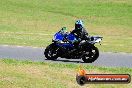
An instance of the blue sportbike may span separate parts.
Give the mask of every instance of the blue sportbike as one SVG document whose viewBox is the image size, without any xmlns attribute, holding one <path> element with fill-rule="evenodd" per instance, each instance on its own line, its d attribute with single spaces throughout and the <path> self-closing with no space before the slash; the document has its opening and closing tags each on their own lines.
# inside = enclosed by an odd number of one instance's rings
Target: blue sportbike
<svg viewBox="0 0 132 88">
<path fill-rule="evenodd" d="M 103 37 L 97 36 L 92 36 L 88 39 L 84 40 L 82 40 L 79 42 L 77 47 L 75 47 L 74 42 L 78 41 L 77 40 L 75 35 L 70 33 L 61 33 L 60 31 L 58 32 L 54 35 L 54 36 L 52 40 L 52 43 L 48 46 L 46 48 L 44 52 L 45 57 L 49 60 L 56 60 L 58 57 L 70 59 L 81 59 L 86 63 L 91 63 L 95 61 L 99 56 L 99 52 L 98 48 L 94 46 L 96 42 L 97 43 L 100 43 Z"/>
</svg>

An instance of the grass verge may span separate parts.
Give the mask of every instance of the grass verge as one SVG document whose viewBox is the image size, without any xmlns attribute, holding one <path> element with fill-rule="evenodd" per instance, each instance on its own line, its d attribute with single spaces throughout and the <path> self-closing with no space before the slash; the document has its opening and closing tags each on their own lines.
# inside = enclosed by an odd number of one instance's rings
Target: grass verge
<svg viewBox="0 0 132 88">
<path fill-rule="evenodd" d="M 130 0 L 77 0 L 61 0 L 63 1 L 57 0 L 54 1 L 50 0 L 1 0 L 0 7 L 0 44 L 18 45 L 29 46 L 34 46 L 45 47 L 50 43 L 52 39 L 52 35 L 45 35 L 48 34 L 53 34 L 59 30 L 62 26 L 64 26 L 68 27 L 68 31 L 72 30 L 74 28 L 74 24 L 75 20 L 80 19 L 84 20 L 86 29 L 88 29 L 90 35 L 100 35 L 104 37 L 103 44 L 102 42 L 103 47 L 100 47 L 101 51 L 118 52 L 128 52 L 132 53 L 132 1 Z"/>
<path fill-rule="evenodd" d="M 45 62 L 38 62 L 24 61 L 20 61 L 8 59 L 1 59 L 0 62 L 0 88 L 79 88 L 80 86 L 77 84 L 75 78 L 79 64 L 75 64 L 69 63 L 67 64 L 63 63 Z M 100 67 L 89 65 L 84 64 L 83 67 L 86 69 L 87 73 L 120 73 L 128 74 L 132 75 L 132 68 L 116 68 Z M 90 84 L 82 86 L 81 87 L 82 88 L 125 88 L 131 88 L 132 86 L 132 84 L 130 83 L 128 84 Z"/>
</svg>

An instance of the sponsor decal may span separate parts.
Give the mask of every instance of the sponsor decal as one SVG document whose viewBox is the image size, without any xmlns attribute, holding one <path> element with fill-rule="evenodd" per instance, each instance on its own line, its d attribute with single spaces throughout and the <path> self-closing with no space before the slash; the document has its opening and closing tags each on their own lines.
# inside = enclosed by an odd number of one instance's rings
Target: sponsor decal
<svg viewBox="0 0 132 88">
<path fill-rule="evenodd" d="M 87 74 L 85 70 L 83 69 L 81 68 L 83 67 L 80 67 L 78 72 L 76 76 L 76 80 L 79 85 L 90 84 L 96 84 L 94 83 L 98 84 L 102 83 L 103 84 L 113 84 L 111 83 L 116 84 L 126 84 L 131 82 L 131 76 L 128 74 Z"/>
</svg>

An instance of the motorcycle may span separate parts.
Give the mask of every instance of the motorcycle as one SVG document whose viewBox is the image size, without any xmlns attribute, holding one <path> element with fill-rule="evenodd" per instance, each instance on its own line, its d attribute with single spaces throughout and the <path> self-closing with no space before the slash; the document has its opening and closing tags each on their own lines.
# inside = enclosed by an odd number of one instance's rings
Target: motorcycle
<svg viewBox="0 0 132 88">
<path fill-rule="evenodd" d="M 44 52 L 45 57 L 49 60 L 55 60 L 59 57 L 69 59 L 81 59 L 86 63 L 91 63 L 95 61 L 99 56 L 99 52 L 98 48 L 94 46 L 96 43 L 100 43 L 103 37 L 99 36 L 92 36 L 88 39 L 84 40 L 81 40 L 78 45 L 78 47 L 75 47 L 74 43 L 72 42 L 77 40 L 75 35 L 70 33 L 61 33 L 60 31 L 58 32 L 54 35 L 54 36 L 52 40 L 52 43 L 46 47 L 45 51 Z"/>
</svg>

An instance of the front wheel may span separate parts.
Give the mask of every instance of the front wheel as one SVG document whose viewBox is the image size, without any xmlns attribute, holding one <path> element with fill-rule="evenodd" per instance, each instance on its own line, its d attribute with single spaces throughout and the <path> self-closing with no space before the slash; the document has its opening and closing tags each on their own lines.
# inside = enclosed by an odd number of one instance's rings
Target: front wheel
<svg viewBox="0 0 132 88">
<path fill-rule="evenodd" d="M 57 47 L 53 44 L 52 44 L 47 47 L 46 48 L 44 52 L 45 57 L 49 60 L 56 60 L 58 58 L 57 53 L 58 47 Z"/>
<path fill-rule="evenodd" d="M 99 52 L 98 48 L 94 46 L 95 47 L 92 47 L 90 51 L 86 51 L 83 57 L 82 56 L 82 60 L 86 63 L 91 63 L 95 61 L 99 56 Z"/>
</svg>

